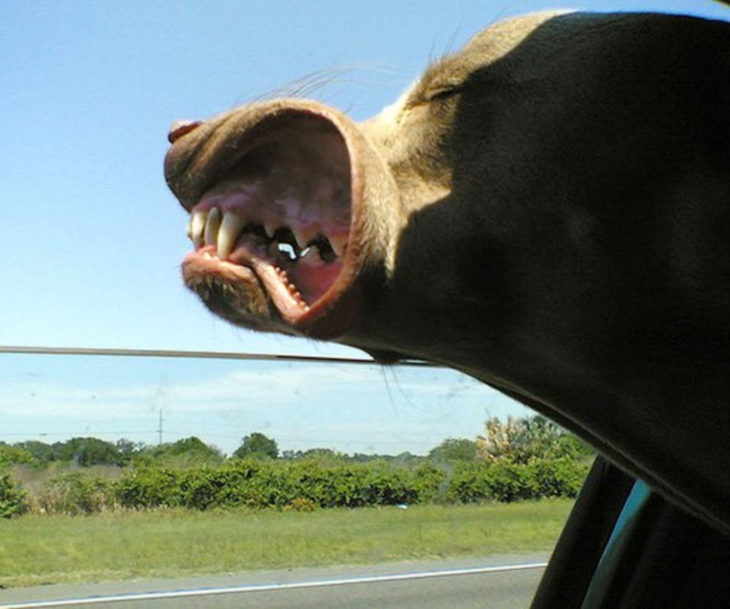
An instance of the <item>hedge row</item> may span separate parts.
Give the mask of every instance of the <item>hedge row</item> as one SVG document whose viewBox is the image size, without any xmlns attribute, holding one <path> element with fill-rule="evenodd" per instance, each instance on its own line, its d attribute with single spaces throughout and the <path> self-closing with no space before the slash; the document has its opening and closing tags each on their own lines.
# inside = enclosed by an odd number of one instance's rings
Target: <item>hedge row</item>
<svg viewBox="0 0 730 609">
<path fill-rule="evenodd" d="M 360 464 L 324 466 L 316 463 L 281 463 L 261 461 L 239 461 L 215 469 L 197 468 L 184 470 L 154 469 L 137 470 L 116 482 L 116 499 L 123 508 L 147 508 L 161 506 L 185 507 L 203 510 L 215 507 L 283 507 L 297 504 L 297 499 L 318 507 L 354 507 L 419 503 L 428 499 L 443 478 L 443 473 L 435 467 L 425 466 L 412 470 Z"/>
<path fill-rule="evenodd" d="M 314 462 L 285 462 L 250 460 L 233 461 L 216 468 L 200 467 L 185 469 L 146 468 L 131 470 L 118 480 L 112 481 L 81 471 L 63 474 L 52 479 L 32 501 L 33 508 L 40 512 L 74 514 L 91 513 L 113 508 L 144 509 L 160 507 L 179 507 L 202 510 L 233 507 L 303 509 L 410 504 L 433 502 L 466 503 L 489 501 L 506 502 L 544 497 L 576 497 L 587 473 L 588 465 L 570 459 L 534 460 L 528 464 L 517 464 L 504 461 L 454 464 L 451 468 L 425 464 L 412 468 L 370 463 L 325 464 Z"/>
<path fill-rule="evenodd" d="M 446 498 L 449 502 L 470 503 L 491 500 L 502 502 L 549 497 L 576 497 L 582 486 L 589 469 L 589 464 L 566 458 L 549 460 L 535 460 L 527 464 L 520 464 L 507 461 L 495 461 L 489 464 L 476 464 L 466 463 L 455 469 L 450 477 Z"/>
</svg>

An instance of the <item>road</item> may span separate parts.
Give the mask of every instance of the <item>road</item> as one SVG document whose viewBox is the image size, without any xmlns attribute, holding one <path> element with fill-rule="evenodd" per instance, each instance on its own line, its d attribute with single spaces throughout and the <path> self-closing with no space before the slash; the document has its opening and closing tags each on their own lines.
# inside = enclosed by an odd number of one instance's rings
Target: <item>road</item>
<svg viewBox="0 0 730 609">
<path fill-rule="evenodd" d="M 485 608 L 522 609 L 528 606 L 543 570 L 541 566 L 548 558 L 543 554 L 442 561 L 397 563 L 382 565 L 253 572 L 172 580 L 139 581 L 84 585 L 59 585 L 13 589 L 0 591 L 0 609 L 42 609 L 56 607 L 87 609 L 242 609 L 255 608 L 278 609 L 457 609 Z"/>
</svg>

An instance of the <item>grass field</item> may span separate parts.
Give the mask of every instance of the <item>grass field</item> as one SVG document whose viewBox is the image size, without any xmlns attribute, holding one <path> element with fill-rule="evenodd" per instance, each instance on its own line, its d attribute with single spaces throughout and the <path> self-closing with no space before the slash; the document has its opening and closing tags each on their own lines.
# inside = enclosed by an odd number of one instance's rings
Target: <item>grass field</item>
<svg viewBox="0 0 730 609">
<path fill-rule="evenodd" d="M 166 510 L 142 512 L 118 512 L 82 517 L 29 515 L 0 522 L 0 586 L 17 586 L 64 582 L 116 580 L 141 577 L 169 576 L 331 564 L 365 563 L 439 557 L 472 556 L 547 550 L 553 547 L 573 502 L 568 500 L 545 500 L 536 502 L 461 506 L 417 506 L 404 510 L 396 508 L 378 508 L 319 510 L 313 512 L 249 511 L 196 512 L 183 510 Z"/>
</svg>

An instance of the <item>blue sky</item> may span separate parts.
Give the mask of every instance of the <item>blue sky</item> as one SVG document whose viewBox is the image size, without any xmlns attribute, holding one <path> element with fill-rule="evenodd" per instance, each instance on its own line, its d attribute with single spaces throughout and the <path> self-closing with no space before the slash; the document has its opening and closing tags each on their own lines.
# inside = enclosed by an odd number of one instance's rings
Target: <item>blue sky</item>
<svg viewBox="0 0 730 609">
<path fill-rule="evenodd" d="M 649 2 L 613 1 L 573 3 L 511 0 L 473 1 L 237 1 L 131 1 L 121 2 L 0 0 L 0 119 L 3 134 L 0 149 L 0 205 L 4 247 L 3 292 L 0 301 L 0 345 L 30 345 L 246 351 L 360 356 L 347 348 L 237 330 L 212 317 L 180 283 L 178 266 L 189 245 L 185 235 L 186 216 L 165 187 L 162 170 L 167 128 L 174 119 L 206 117 L 278 89 L 306 75 L 320 71 L 347 70 L 313 95 L 362 119 L 377 113 L 419 74 L 430 58 L 457 47 L 483 27 L 506 16 L 553 7 L 671 11 L 730 18 L 730 9 L 706 0 Z M 0 389 L 0 410 L 8 435 L 41 429 L 8 417 L 14 380 L 33 374 L 68 390 L 93 385 L 98 395 L 104 393 L 96 368 L 103 364 L 76 357 L 62 365 L 49 359 L 0 355 L 1 379 L 10 389 Z M 110 392 L 124 378 L 150 410 L 156 409 L 148 393 L 164 379 L 173 386 L 196 379 L 226 379 L 242 370 L 241 365 L 196 362 L 193 366 L 148 360 L 124 363 L 114 360 L 119 371 L 108 382 Z M 187 428 L 211 437 L 227 426 L 225 417 L 209 427 L 194 413 Z M 374 377 L 361 382 L 388 392 L 382 370 L 375 368 Z M 89 410 L 63 402 L 64 421 Z M 53 419 L 45 402 L 26 409 L 28 416 L 42 411 L 49 425 Z M 485 390 L 485 403 L 508 410 L 507 402 Z M 259 372 L 261 379 L 281 378 L 282 368 Z M 441 384 L 459 386 L 459 375 L 446 374 Z M 415 390 L 424 408 L 439 401 Z M 347 442 L 343 430 L 320 439 Z M 78 431 L 57 431 L 77 435 L 95 426 L 78 422 Z M 410 372 L 395 372 L 405 386 L 411 386 Z M 292 406 L 282 409 L 282 419 L 296 419 Z M 384 411 L 402 408 L 383 398 Z M 112 407 L 97 407 L 101 422 Z M 478 406 L 472 419 L 483 418 L 484 408 Z M 351 399 L 359 407 L 374 400 Z M 331 417 L 345 425 L 344 415 Z M 218 442 L 229 448 L 234 441 Z"/>
<path fill-rule="evenodd" d="M 424 368 L 399 368 L 396 372 L 373 366 L 332 365 L 188 360 L 39 356 L 11 356 L 11 365 L 0 368 L 0 411 L 3 423 L 0 439 L 10 442 L 32 439 L 51 442 L 75 436 L 94 436 L 113 441 L 123 436 L 150 444 L 157 444 L 158 414 L 163 411 L 163 441 L 196 435 L 230 453 L 239 445 L 242 436 L 257 430 L 275 438 L 282 449 L 332 448 L 345 452 L 396 454 L 407 450 L 422 455 L 448 437 L 476 437 L 487 417 L 519 413 L 509 401 L 483 385 L 455 372 Z"/>
</svg>

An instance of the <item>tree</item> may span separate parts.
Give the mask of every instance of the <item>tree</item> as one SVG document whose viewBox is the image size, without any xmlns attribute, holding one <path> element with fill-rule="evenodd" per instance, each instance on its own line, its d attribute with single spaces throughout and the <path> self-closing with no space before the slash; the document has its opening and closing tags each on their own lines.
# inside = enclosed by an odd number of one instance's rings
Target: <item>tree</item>
<svg viewBox="0 0 730 609">
<path fill-rule="evenodd" d="M 134 442 L 125 438 L 123 438 L 116 441 L 115 445 L 121 456 L 123 464 L 126 465 L 144 450 L 145 446 L 143 442 Z"/>
<path fill-rule="evenodd" d="M 477 438 L 477 458 L 481 460 L 492 460 L 504 458 L 508 459 L 514 457 L 515 447 L 515 440 L 521 430 L 521 420 L 510 417 L 504 422 L 495 417 L 488 419 L 485 424 L 485 435 Z"/>
<path fill-rule="evenodd" d="M 10 445 L 4 442 L 0 442 L 0 468 L 6 466 L 13 464 L 37 464 L 38 462 L 34 455 L 24 448 L 17 445 Z"/>
<path fill-rule="evenodd" d="M 89 466 L 99 464 L 121 465 L 123 460 L 120 452 L 114 444 L 92 437 L 76 437 L 64 442 L 53 443 L 55 459 L 63 461 L 74 461 L 81 466 Z"/>
<path fill-rule="evenodd" d="M 496 418 L 488 419 L 485 425 L 485 435 L 477 439 L 477 458 L 483 460 L 507 459 L 516 463 L 528 463 L 534 459 L 548 459 L 566 457 L 576 459 L 591 456 L 594 450 L 546 418 L 538 415 L 530 417 L 516 419 L 511 417 L 503 422 Z"/>
<path fill-rule="evenodd" d="M 274 459 L 278 457 L 279 451 L 276 441 L 259 432 L 255 432 L 242 438 L 242 443 L 232 455 L 237 458 L 254 457 L 261 458 L 270 458 Z"/>
<path fill-rule="evenodd" d="M 532 458 L 548 458 L 557 456 L 556 451 L 560 437 L 565 434 L 564 430 L 548 419 L 539 415 L 520 419 L 520 430 L 515 438 L 515 461 L 526 463 Z"/>
<path fill-rule="evenodd" d="M 40 462 L 49 462 L 55 459 L 53 447 L 49 444 L 35 440 L 29 440 L 14 444 L 14 446 L 24 449 Z"/>
<path fill-rule="evenodd" d="M 477 451 L 477 445 L 474 441 L 467 439 L 448 438 L 436 447 L 431 450 L 428 455 L 429 459 L 439 461 L 472 461 L 476 459 Z"/>
<path fill-rule="evenodd" d="M 348 456 L 331 449 L 325 448 L 313 448 L 302 451 L 303 450 L 286 450 L 281 452 L 281 458 L 287 460 L 301 460 L 305 459 L 320 460 L 346 460 Z"/>
<path fill-rule="evenodd" d="M 152 464 L 167 467 L 189 467 L 195 465 L 216 465 L 222 462 L 224 457 L 216 447 L 208 445 L 197 437 L 192 436 L 169 443 L 165 443 L 160 445 L 143 447 L 134 457 L 133 461 L 138 464 Z"/>
</svg>

